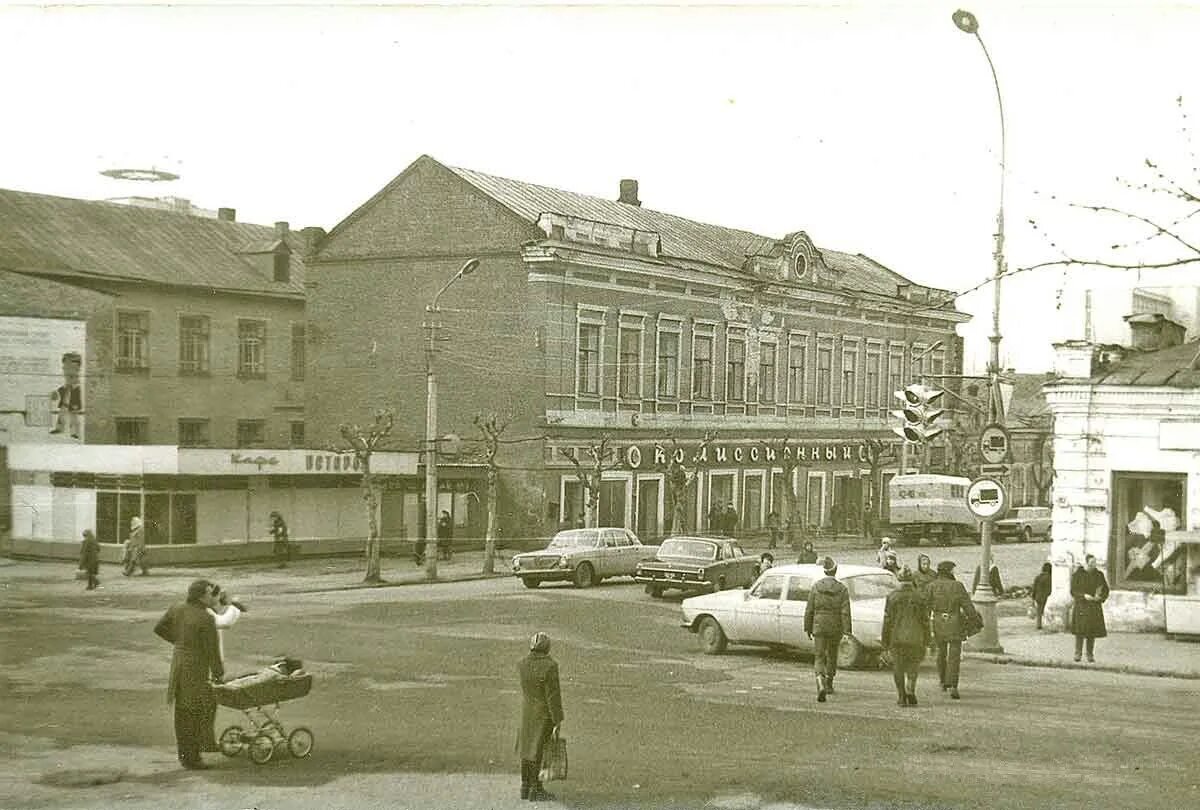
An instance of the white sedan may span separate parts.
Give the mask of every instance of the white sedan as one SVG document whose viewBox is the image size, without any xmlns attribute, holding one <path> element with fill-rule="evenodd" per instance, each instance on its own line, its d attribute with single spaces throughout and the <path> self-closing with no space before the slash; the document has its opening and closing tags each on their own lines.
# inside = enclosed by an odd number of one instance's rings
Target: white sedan
<svg viewBox="0 0 1200 810">
<path fill-rule="evenodd" d="M 682 626 L 699 636 L 704 651 L 709 654 L 722 653 L 728 643 L 796 649 L 811 652 L 814 644 L 804 631 L 804 616 L 810 589 L 824 574 L 820 565 L 796 564 L 775 567 L 766 571 L 746 590 L 723 591 L 684 599 L 681 604 L 683 616 Z M 884 569 L 872 566 L 840 565 L 836 578 L 847 586 L 851 602 L 852 634 L 843 638 L 839 648 L 838 665 L 847 668 L 864 665 L 881 647 L 881 633 L 886 597 L 900 586 L 895 575 Z"/>
</svg>

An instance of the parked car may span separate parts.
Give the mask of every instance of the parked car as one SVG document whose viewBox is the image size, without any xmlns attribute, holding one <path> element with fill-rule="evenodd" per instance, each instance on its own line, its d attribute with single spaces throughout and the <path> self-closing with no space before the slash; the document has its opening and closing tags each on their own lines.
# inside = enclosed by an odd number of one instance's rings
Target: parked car
<svg viewBox="0 0 1200 810">
<path fill-rule="evenodd" d="M 634 533 L 624 528 L 600 527 L 564 530 L 557 533 L 544 550 L 521 553 L 512 558 L 511 566 L 513 574 L 521 579 L 526 588 L 535 588 L 546 581 L 570 581 L 580 588 L 590 587 L 609 577 L 633 576 L 642 561 L 653 559 L 659 547 L 654 545 L 644 545 Z"/>
<path fill-rule="evenodd" d="M 824 574 L 821 565 L 790 564 L 771 568 L 764 572 L 748 590 L 711 594 L 684 599 L 682 603 L 682 626 L 698 635 L 704 652 L 710 654 L 722 653 L 728 644 L 755 645 L 813 651 L 813 644 L 804 630 L 804 616 L 810 589 Z M 836 577 L 849 589 L 853 635 L 844 636 L 839 647 L 838 665 L 848 668 L 866 665 L 882 649 L 881 634 L 886 597 L 900 586 L 894 574 L 882 568 L 858 565 L 840 565 Z"/>
<path fill-rule="evenodd" d="M 689 593 L 705 593 L 749 586 L 758 575 L 759 558 L 747 554 L 736 541 L 728 538 L 716 538 L 681 536 L 664 539 L 655 558 L 638 566 L 635 576 L 636 581 L 645 585 L 647 593 L 656 598 L 668 590 L 676 589 Z"/>
<path fill-rule="evenodd" d="M 1049 507 L 1018 507 L 1007 517 L 996 521 L 994 525 L 996 540 L 1015 538 L 1025 542 L 1030 542 L 1036 537 L 1041 537 L 1049 539 L 1051 528 L 1051 511 Z"/>
</svg>

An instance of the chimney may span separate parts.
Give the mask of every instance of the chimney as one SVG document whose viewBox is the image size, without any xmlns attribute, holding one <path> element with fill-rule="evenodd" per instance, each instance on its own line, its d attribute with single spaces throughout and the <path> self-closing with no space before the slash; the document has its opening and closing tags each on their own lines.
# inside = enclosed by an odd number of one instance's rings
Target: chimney
<svg viewBox="0 0 1200 810">
<path fill-rule="evenodd" d="M 641 206 L 641 202 L 638 198 L 638 181 L 635 179 L 620 179 L 620 192 L 618 200 L 620 202 L 635 206 Z"/>
<path fill-rule="evenodd" d="M 310 255 L 315 253 L 326 234 L 323 228 L 315 226 L 309 226 L 301 229 L 299 233 L 303 243 L 304 255 Z"/>
<path fill-rule="evenodd" d="M 289 223 L 286 221 L 277 221 L 274 225 L 276 239 L 284 239 L 288 236 L 289 230 Z"/>
<path fill-rule="evenodd" d="M 218 209 L 217 216 L 218 220 L 232 222 L 236 221 L 236 209 L 227 207 L 222 207 Z"/>
<path fill-rule="evenodd" d="M 1063 378 L 1086 379 L 1091 377 L 1095 371 L 1097 360 L 1097 347 L 1088 341 L 1076 340 L 1071 340 L 1060 343 L 1054 343 L 1055 356 L 1054 361 L 1054 372 L 1057 377 Z"/>
<path fill-rule="evenodd" d="M 1154 351 L 1182 344 L 1186 330 L 1183 326 L 1158 313 L 1143 313 L 1124 316 L 1124 320 L 1129 324 L 1131 335 L 1131 348 L 1141 351 Z"/>
</svg>

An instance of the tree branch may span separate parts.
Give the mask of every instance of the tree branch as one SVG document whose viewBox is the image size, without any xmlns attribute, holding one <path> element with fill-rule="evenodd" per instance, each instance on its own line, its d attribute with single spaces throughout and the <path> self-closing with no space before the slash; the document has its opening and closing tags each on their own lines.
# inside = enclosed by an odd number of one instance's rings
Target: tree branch
<svg viewBox="0 0 1200 810">
<path fill-rule="evenodd" d="M 1180 236 L 1146 217 L 1110 206 L 1075 203 L 1069 203 L 1070 207 L 1101 213 L 1110 213 L 1128 218 L 1146 224 L 1156 231 L 1155 236 L 1162 235 L 1173 239 L 1191 251 L 1200 254 L 1200 249 L 1187 241 Z M 1114 250 L 1119 246 L 1113 245 Z"/>
</svg>

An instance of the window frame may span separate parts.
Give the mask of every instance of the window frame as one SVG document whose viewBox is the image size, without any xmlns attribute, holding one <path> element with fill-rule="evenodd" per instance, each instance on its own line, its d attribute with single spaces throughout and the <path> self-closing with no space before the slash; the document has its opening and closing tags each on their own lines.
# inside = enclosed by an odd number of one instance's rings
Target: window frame
<svg viewBox="0 0 1200 810">
<path fill-rule="evenodd" d="M 682 343 L 683 321 L 678 319 L 660 316 L 656 325 L 655 356 L 655 394 L 658 399 L 673 400 L 679 399 L 682 362 Z M 669 372 L 665 373 L 662 364 L 662 340 L 663 336 L 673 336 L 675 340 L 674 371 L 672 380 Z M 664 387 L 673 391 L 664 391 Z"/>
<path fill-rule="evenodd" d="M 855 408 L 861 405 L 860 389 L 858 373 L 859 361 L 861 354 L 860 339 L 843 337 L 841 343 L 841 358 L 839 378 L 839 405 L 844 408 Z M 850 393 L 849 398 L 846 391 L 847 381 L 849 381 Z M 850 360 L 850 368 L 847 369 L 847 360 Z"/>
<path fill-rule="evenodd" d="M 114 348 L 114 368 L 122 372 L 147 372 L 150 367 L 150 341 L 151 311 L 146 309 L 118 308 L 114 322 L 115 343 Z M 123 320 L 136 317 L 140 322 L 136 329 L 128 329 L 123 324 Z M 129 354 L 126 349 L 137 349 Z M 126 346 L 126 339 L 130 340 L 130 345 Z"/>
<path fill-rule="evenodd" d="M 209 315 L 181 313 L 178 317 L 178 373 L 182 376 L 208 376 L 211 371 L 211 319 Z M 195 322 L 199 329 L 190 328 L 188 322 Z M 199 358 L 186 357 L 187 354 L 200 354 Z"/>
<path fill-rule="evenodd" d="M 814 403 L 817 407 L 825 409 L 833 407 L 833 376 L 834 338 L 830 336 L 818 336 L 816 347 L 816 356 Z M 828 365 L 822 369 L 822 359 L 823 355 L 828 361 Z"/>
<path fill-rule="evenodd" d="M 307 353 L 306 349 L 307 331 L 307 326 L 305 321 L 290 323 L 290 380 L 295 381 L 303 381 L 306 376 Z"/>
<path fill-rule="evenodd" d="M 236 420 L 235 435 L 235 447 L 238 449 L 252 449 L 263 448 L 267 446 L 267 440 L 266 419 L 260 418 L 241 418 Z M 247 442 L 243 437 L 243 431 L 245 427 L 258 425 L 260 429 L 260 439 L 256 442 Z"/>
<path fill-rule="evenodd" d="M 1154 555 L 1147 560 L 1151 563 L 1157 561 L 1155 577 L 1131 577 L 1135 557 L 1133 549 L 1148 546 L 1154 538 L 1135 534 L 1127 527 L 1146 504 L 1144 491 L 1141 505 L 1133 502 L 1133 492 L 1126 492 L 1123 485 L 1135 481 L 1140 482 L 1143 489 L 1146 482 L 1163 482 L 1178 489 L 1178 501 L 1169 501 L 1165 496 L 1156 510 L 1171 506 L 1183 527 L 1188 515 L 1188 473 L 1129 470 L 1112 470 L 1110 476 L 1110 511 L 1111 519 L 1108 554 L 1109 586 L 1114 589 L 1145 591 L 1170 595 L 1181 595 L 1187 592 L 1189 578 L 1187 568 L 1187 545 L 1179 544 L 1163 557 L 1168 546 L 1162 545 Z M 1182 557 L 1182 577 L 1169 583 L 1166 576 L 1179 564 Z M 1131 537 L 1143 537 L 1143 543 L 1130 544 Z M 1164 570 L 1163 563 L 1168 563 L 1171 567 Z"/>
<path fill-rule="evenodd" d="M 725 359 L 725 401 L 742 403 L 746 401 L 746 372 L 747 350 L 747 335 L 745 327 L 727 327 L 726 332 Z M 735 362 L 733 350 L 735 346 L 740 346 L 740 360 Z"/>
<path fill-rule="evenodd" d="M 602 398 L 604 393 L 604 347 L 606 310 L 579 306 L 577 310 L 575 366 L 575 397 L 596 399 Z M 590 333 L 595 329 L 594 363 L 589 363 L 588 372 L 594 367 L 595 391 L 585 388 L 585 368 L 582 360 L 585 351 L 583 340 L 585 329 Z M 594 351 L 589 348 L 588 352 Z"/>
<path fill-rule="evenodd" d="M 116 444 L 124 446 L 144 446 L 149 444 L 149 417 L 114 417 L 115 440 Z M 140 437 L 140 441 L 122 441 L 122 430 L 127 430 L 131 427 L 136 427 Z"/>
<path fill-rule="evenodd" d="M 864 357 L 863 404 L 866 409 L 878 409 L 883 406 L 882 397 L 882 382 L 884 373 L 883 352 L 883 344 L 879 341 L 867 340 Z M 874 359 L 874 383 L 871 382 L 872 372 L 872 359 Z"/>
<path fill-rule="evenodd" d="M 693 321 L 691 339 L 691 397 L 692 401 L 712 402 L 715 398 L 714 386 L 715 354 L 716 345 L 715 336 L 716 322 Z M 697 357 L 696 348 L 700 342 L 707 342 L 708 354 L 703 366 Z"/>
<path fill-rule="evenodd" d="M 807 384 L 809 361 L 808 353 L 810 341 L 810 335 L 806 332 L 789 332 L 788 336 L 787 397 L 787 401 L 789 405 L 803 406 L 807 404 L 809 399 Z M 792 359 L 798 355 L 801 364 L 796 365 Z M 795 397 L 798 383 L 799 398 Z M 797 368 L 799 378 L 797 381 Z"/>
<path fill-rule="evenodd" d="M 643 389 L 644 335 L 644 314 L 623 312 L 619 314 L 617 349 L 617 390 L 618 398 L 627 401 L 641 401 Z M 636 333 L 636 361 L 628 362 L 625 350 L 625 337 Z M 633 383 L 633 392 L 626 390 L 628 381 Z"/>
<path fill-rule="evenodd" d="M 776 404 L 778 397 L 778 339 L 759 339 L 759 367 L 757 396 L 760 404 L 772 405 Z M 766 364 L 765 359 L 767 350 L 770 350 L 771 362 Z"/>
<path fill-rule="evenodd" d="M 211 447 L 211 420 L 207 418 L 184 417 L 177 419 L 177 446 L 182 447 Z M 185 426 L 202 428 L 203 438 L 198 441 L 185 441 Z"/>
<path fill-rule="evenodd" d="M 237 318 L 237 377 L 244 379 L 264 379 L 267 375 L 267 333 L 268 321 L 263 319 L 245 318 Z M 247 352 L 252 350 L 257 345 L 257 362 L 247 362 Z M 245 329 L 256 324 L 260 330 L 257 336 L 249 336 L 245 333 Z M 257 344 L 250 342 L 256 340 Z"/>
</svg>

